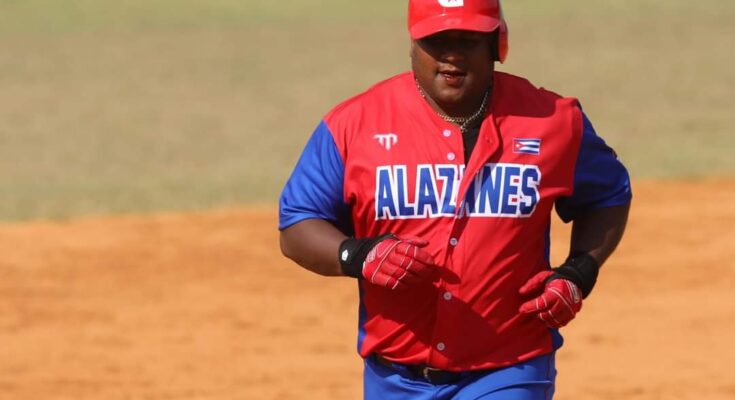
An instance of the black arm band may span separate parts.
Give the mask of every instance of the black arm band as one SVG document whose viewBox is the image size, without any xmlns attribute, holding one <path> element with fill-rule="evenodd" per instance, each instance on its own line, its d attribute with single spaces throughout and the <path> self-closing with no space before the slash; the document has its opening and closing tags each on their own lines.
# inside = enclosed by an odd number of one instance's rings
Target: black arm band
<svg viewBox="0 0 735 400">
<path fill-rule="evenodd" d="M 554 273 L 550 279 L 562 278 L 570 281 L 579 287 L 583 294 L 583 298 L 586 298 L 592 290 L 597 280 L 600 267 L 599 263 L 590 255 L 586 253 L 579 253 L 569 257 L 562 265 L 557 268 L 553 269 Z"/>
<path fill-rule="evenodd" d="M 340 246 L 338 255 L 342 271 L 344 275 L 360 279 L 363 277 L 362 272 L 363 264 L 368 254 L 373 247 L 381 241 L 385 239 L 395 237 L 389 233 L 378 237 L 362 238 L 361 239 L 349 238 L 343 241 Z"/>
</svg>

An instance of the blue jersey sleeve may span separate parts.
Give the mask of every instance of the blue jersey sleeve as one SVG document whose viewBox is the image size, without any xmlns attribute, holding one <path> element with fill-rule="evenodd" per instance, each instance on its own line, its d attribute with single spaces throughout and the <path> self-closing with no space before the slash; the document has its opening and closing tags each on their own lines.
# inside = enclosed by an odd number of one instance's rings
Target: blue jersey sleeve
<svg viewBox="0 0 735 400">
<path fill-rule="evenodd" d="M 345 233 L 350 235 L 351 227 L 349 220 L 349 208 L 343 199 L 344 163 L 328 126 L 322 121 L 314 131 L 281 194 L 279 205 L 279 229 L 282 230 L 305 219 L 319 219 L 328 220 Z"/>
<path fill-rule="evenodd" d="M 627 170 L 618 159 L 614 151 L 596 134 L 592 125 L 587 116 L 583 114 L 583 132 L 575 169 L 573 194 L 569 197 L 562 197 L 556 200 L 556 209 L 559 216 L 566 222 L 573 220 L 577 215 L 587 210 L 617 206 L 630 203 L 632 196 L 629 176 Z"/>
</svg>

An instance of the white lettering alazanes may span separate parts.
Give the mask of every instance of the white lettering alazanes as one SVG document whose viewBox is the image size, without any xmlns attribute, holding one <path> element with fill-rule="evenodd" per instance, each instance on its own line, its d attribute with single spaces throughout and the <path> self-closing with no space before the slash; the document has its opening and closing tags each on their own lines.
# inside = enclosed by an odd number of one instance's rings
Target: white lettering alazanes
<svg viewBox="0 0 735 400">
<path fill-rule="evenodd" d="M 451 164 L 421 164 L 416 166 L 415 182 L 408 182 L 407 165 L 380 166 L 376 168 L 375 220 L 450 217 L 499 217 L 524 218 L 532 215 L 540 199 L 539 188 L 541 181 L 541 172 L 537 166 L 520 164 L 496 163 L 484 165 L 470 184 L 459 211 L 456 203 L 458 191 L 465 167 Z M 414 185 L 414 195 L 409 199 L 409 184 Z"/>
</svg>

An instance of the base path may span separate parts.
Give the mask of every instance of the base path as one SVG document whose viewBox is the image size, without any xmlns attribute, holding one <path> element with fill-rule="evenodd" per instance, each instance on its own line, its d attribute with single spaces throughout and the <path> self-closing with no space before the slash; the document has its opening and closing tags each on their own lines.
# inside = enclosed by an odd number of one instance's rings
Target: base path
<svg viewBox="0 0 735 400">
<path fill-rule="evenodd" d="M 356 284 L 350 279 L 326 279 L 307 272 L 279 256 L 276 209 L 272 208 L 88 219 L 0 225 L 0 399 L 209 399 L 358 399 L 361 393 L 361 363 L 355 351 L 357 318 Z M 557 400 L 589 399 L 734 399 L 735 329 L 735 180 L 706 180 L 683 182 L 639 182 L 634 185 L 635 202 L 627 235 L 618 251 L 602 271 L 600 282 L 576 321 L 562 331 L 567 340 L 559 355 Z M 568 226 L 554 225 L 552 259 L 564 259 Z"/>
</svg>

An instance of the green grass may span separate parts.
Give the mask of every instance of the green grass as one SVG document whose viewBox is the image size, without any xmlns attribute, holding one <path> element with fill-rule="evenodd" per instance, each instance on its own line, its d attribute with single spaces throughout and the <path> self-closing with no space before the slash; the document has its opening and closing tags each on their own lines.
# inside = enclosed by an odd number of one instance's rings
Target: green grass
<svg viewBox="0 0 735 400">
<path fill-rule="evenodd" d="M 369 2 L 321 1 L 163 0 L 83 1 L 0 0 L 0 219 L 63 218 L 78 215 L 213 207 L 255 202 L 273 203 L 312 129 L 329 108 L 375 82 L 408 68 L 408 41 L 405 30 L 405 1 L 385 0 Z M 636 178 L 725 175 L 735 173 L 732 89 L 735 85 L 731 40 L 735 35 L 735 3 L 722 1 L 644 0 L 633 3 L 606 1 L 589 3 L 567 0 L 548 2 L 517 0 L 504 2 L 511 31 L 511 56 L 501 69 L 528 77 L 539 85 L 580 99 L 599 132 L 616 148 Z"/>
</svg>

